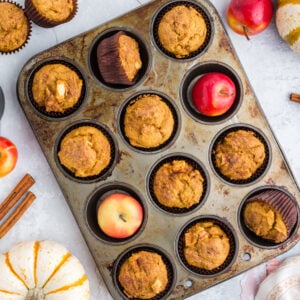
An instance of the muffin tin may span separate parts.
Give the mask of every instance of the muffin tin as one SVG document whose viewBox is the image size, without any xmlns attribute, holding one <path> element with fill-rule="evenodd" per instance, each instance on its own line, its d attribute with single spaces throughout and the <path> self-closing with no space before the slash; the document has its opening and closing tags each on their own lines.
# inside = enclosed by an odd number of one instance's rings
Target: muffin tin
<svg viewBox="0 0 300 300">
<path fill-rule="evenodd" d="M 278 245 L 260 244 L 250 239 L 244 231 L 240 216 L 239 207 L 245 197 L 258 189 L 273 187 L 287 191 L 298 205 L 300 200 L 300 192 L 282 151 L 263 113 L 216 10 L 209 1 L 173 1 L 157 0 L 68 40 L 33 57 L 25 64 L 18 77 L 17 90 L 19 101 L 72 211 L 110 293 L 114 299 L 126 299 L 116 281 L 116 264 L 127 251 L 134 251 L 136 247 L 162 251 L 173 267 L 169 291 L 157 298 L 179 299 L 187 297 L 239 274 L 263 262 L 288 250 L 298 242 L 300 233 L 298 221 L 289 239 L 285 242 Z M 170 144 L 154 151 L 142 151 L 129 146 L 122 134 L 121 112 L 127 100 L 143 92 L 165 95 L 166 99 L 174 104 L 174 109 L 178 115 L 177 130 Z M 57 151 L 61 137 L 72 127 L 86 122 L 96 124 L 108 133 L 115 150 L 113 161 L 105 175 L 85 180 L 80 180 L 65 172 L 57 158 Z M 33 106 L 28 89 L 31 74 L 37 66 L 50 61 L 60 61 L 67 64 L 72 64 L 81 73 L 85 83 L 85 93 L 82 104 L 68 116 L 61 117 L 44 114 Z M 184 157 L 189 161 L 194 160 L 203 173 L 206 182 L 203 203 L 190 211 L 166 211 L 157 205 L 152 198 L 149 180 L 156 165 L 171 157 Z M 156 19 L 167 6 L 178 3 L 196 6 L 206 13 L 209 24 L 209 39 L 200 53 L 187 59 L 176 59 L 163 52 L 157 44 L 154 27 Z M 217 174 L 211 157 L 214 141 L 223 135 L 224 130 L 233 130 L 241 127 L 253 129 L 261 135 L 266 144 L 268 160 L 260 173 L 248 182 L 229 182 Z M 178 246 L 180 242 L 180 233 L 185 226 L 198 218 L 213 219 L 222 224 L 232 233 L 232 247 L 228 264 L 212 274 L 198 274 L 188 268 L 182 263 Z M 136 37 L 141 46 L 144 68 L 137 81 L 133 86 L 106 86 L 95 70 L 95 46 L 104 35 L 109 34 L 117 30 L 123 30 Z M 96 208 L 102 196 L 113 191 L 121 191 L 137 198 L 143 206 L 145 218 L 138 232 L 132 238 L 119 240 L 105 238 L 97 226 Z M 198 114 L 190 100 L 191 87 L 196 77 L 213 70 L 223 72 L 233 79 L 237 88 L 237 95 L 234 106 L 228 113 L 218 117 L 204 117 Z"/>
</svg>

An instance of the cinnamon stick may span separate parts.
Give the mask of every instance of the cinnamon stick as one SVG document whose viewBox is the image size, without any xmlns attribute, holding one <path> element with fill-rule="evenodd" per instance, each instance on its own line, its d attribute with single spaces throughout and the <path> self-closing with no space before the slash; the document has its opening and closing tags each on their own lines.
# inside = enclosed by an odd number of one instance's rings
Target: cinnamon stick
<svg viewBox="0 0 300 300">
<path fill-rule="evenodd" d="M 13 212 L 5 221 L 0 227 L 0 239 L 14 226 L 26 211 L 30 206 L 32 203 L 36 198 L 36 197 L 32 192 L 28 192 L 28 194 L 26 196 Z"/>
<path fill-rule="evenodd" d="M 0 205 L 0 221 L 6 216 L 9 211 L 18 201 L 25 193 L 35 182 L 33 178 L 30 174 L 26 174 L 11 192 L 4 200 Z"/>
<path fill-rule="evenodd" d="M 290 95 L 290 100 L 295 102 L 300 103 L 300 94 L 292 93 Z"/>
</svg>

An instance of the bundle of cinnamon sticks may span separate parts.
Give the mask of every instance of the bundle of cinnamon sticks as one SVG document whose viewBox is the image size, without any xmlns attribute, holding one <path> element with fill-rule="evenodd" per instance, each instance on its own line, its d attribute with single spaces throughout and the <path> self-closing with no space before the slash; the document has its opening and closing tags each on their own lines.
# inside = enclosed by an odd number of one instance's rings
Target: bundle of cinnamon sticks
<svg viewBox="0 0 300 300">
<path fill-rule="evenodd" d="M 36 196 L 31 192 L 27 190 L 36 182 L 30 174 L 26 174 L 10 193 L 0 204 L 0 221 L 7 216 L 6 220 L 1 224 L 0 222 L 0 239 L 13 227 L 27 210 L 36 198 Z M 26 195 L 17 206 L 16 205 L 21 198 L 26 194 Z M 9 216 L 8 215 L 15 205 L 16 207 Z"/>
</svg>

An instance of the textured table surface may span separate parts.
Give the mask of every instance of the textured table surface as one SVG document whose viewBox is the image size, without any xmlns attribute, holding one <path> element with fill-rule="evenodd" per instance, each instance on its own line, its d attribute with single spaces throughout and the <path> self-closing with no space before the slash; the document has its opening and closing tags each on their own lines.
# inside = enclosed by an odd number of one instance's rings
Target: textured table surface
<svg viewBox="0 0 300 300">
<path fill-rule="evenodd" d="M 75 18 L 69 23 L 50 29 L 46 29 L 33 25 L 31 38 L 25 48 L 15 54 L 9 55 L 0 55 L 0 83 L 6 99 L 4 114 L 0 122 L 0 135 L 11 139 L 17 146 L 19 153 L 19 157 L 17 165 L 13 172 L 0 180 L 0 200 L 1 202 L 27 171 L 36 179 L 36 183 L 31 189 L 38 198 L 22 218 L 6 236 L 0 240 L 0 253 L 7 251 L 12 245 L 19 241 L 31 239 L 38 240 L 47 239 L 54 240 L 63 244 L 75 255 L 79 258 L 86 270 L 90 281 L 91 291 L 91 300 L 102 299 L 111 299 L 99 274 L 89 251 L 53 174 L 27 121 L 17 99 L 16 90 L 16 80 L 23 65 L 34 55 L 69 38 L 79 34 L 148 2 L 147 0 L 100 0 L 79 0 L 79 11 Z M 264 32 L 247 41 L 245 37 L 237 35 L 229 29 L 225 20 L 225 10 L 230 0 L 211 0 L 223 20 L 229 36 L 261 106 L 285 155 L 298 184 L 300 180 L 300 161 L 298 157 L 300 146 L 300 105 L 289 101 L 290 92 L 300 93 L 300 54 L 293 53 L 278 35 L 274 20 Z M 216 300 L 235 299 L 240 299 L 240 281 L 245 274 L 236 277 L 191 297 L 190 299 L 212 299 Z M 279 257 L 279 259 L 300 254 L 300 244 Z M 15 1 L 23 6 L 25 1 Z"/>
</svg>

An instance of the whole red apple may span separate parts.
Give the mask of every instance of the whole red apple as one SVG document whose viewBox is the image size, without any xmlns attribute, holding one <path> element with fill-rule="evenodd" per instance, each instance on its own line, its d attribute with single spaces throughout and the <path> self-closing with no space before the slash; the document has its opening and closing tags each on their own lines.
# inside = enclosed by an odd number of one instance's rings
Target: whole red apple
<svg viewBox="0 0 300 300">
<path fill-rule="evenodd" d="M 102 231 L 107 235 L 113 238 L 126 238 L 132 236 L 140 227 L 142 223 L 143 219 L 143 208 L 139 201 L 127 194 L 116 193 L 112 194 L 103 199 L 98 208 L 97 215 L 98 223 Z"/>
<path fill-rule="evenodd" d="M 229 25 L 232 30 L 239 34 L 244 35 L 249 39 L 248 36 L 257 34 L 264 30 L 270 23 L 273 15 L 273 7 L 272 0 L 231 0 L 227 10 L 227 20 Z"/>
<path fill-rule="evenodd" d="M 234 83 L 231 78 L 224 74 L 219 72 L 211 72 L 205 74 L 198 79 L 195 84 L 192 90 L 192 99 L 195 106 L 200 113 L 207 116 L 218 116 L 223 114 L 228 111 L 234 102 L 236 95 L 236 88 Z"/>
<path fill-rule="evenodd" d="M 4 137 L 0 136 L 0 177 L 3 177 L 10 173 L 14 168 L 17 162 L 18 154 L 17 148 L 16 147 L 13 142 L 12 142 L 8 139 Z"/>
</svg>

